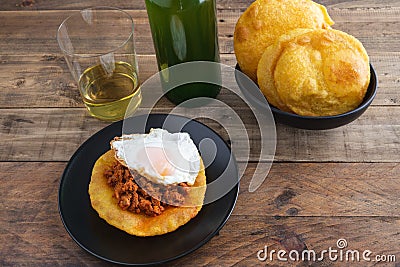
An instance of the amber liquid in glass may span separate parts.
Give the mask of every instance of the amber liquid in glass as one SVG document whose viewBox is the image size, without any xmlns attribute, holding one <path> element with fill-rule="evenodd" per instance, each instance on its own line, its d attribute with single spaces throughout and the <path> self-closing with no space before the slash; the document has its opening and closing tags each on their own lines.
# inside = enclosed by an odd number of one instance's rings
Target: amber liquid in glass
<svg viewBox="0 0 400 267">
<path fill-rule="evenodd" d="M 128 104 L 130 109 L 135 109 L 141 104 L 141 98 L 140 89 L 135 69 L 128 63 L 124 62 L 116 62 L 114 70 L 110 73 L 107 73 L 101 65 L 96 65 L 86 69 L 79 80 L 80 91 L 85 105 L 91 115 L 102 120 L 113 121 L 121 119 L 124 117 Z M 130 104 L 130 101 L 134 101 L 135 102 Z"/>
</svg>

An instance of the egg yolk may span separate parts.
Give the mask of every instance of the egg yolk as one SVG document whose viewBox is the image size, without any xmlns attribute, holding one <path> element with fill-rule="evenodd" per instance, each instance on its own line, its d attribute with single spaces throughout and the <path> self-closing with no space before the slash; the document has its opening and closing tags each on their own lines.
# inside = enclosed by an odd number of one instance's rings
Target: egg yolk
<svg viewBox="0 0 400 267">
<path fill-rule="evenodd" d="M 145 147 L 145 151 L 148 159 L 150 162 L 152 167 L 162 176 L 171 176 L 174 172 L 174 168 L 166 156 L 164 151 L 162 147 Z"/>
</svg>

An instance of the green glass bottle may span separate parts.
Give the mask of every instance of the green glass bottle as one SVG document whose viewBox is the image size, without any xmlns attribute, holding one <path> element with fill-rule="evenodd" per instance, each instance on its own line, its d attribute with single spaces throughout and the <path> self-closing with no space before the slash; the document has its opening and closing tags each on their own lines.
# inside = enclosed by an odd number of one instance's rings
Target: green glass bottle
<svg viewBox="0 0 400 267">
<path fill-rule="evenodd" d="M 215 0 L 145 0 L 149 20 L 159 69 L 161 71 L 167 68 L 180 63 L 195 61 L 205 61 L 220 62 L 218 40 L 216 12 L 216 7 Z M 179 104 L 187 100 L 198 97 L 206 97 L 215 98 L 221 89 L 219 85 L 197 82 L 179 86 L 166 93 L 167 98 L 175 104 Z M 164 88 L 173 77 L 160 76 Z M 217 69 L 215 75 L 221 75 Z"/>
</svg>

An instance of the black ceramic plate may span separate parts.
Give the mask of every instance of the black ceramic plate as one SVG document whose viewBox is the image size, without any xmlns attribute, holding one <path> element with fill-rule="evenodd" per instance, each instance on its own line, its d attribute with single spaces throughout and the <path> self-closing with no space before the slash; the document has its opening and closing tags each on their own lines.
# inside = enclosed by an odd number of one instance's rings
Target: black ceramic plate
<svg viewBox="0 0 400 267">
<path fill-rule="evenodd" d="M 108 126 L 95 134 L 82 144 L 69 161 L 61 180 L 59 191 L 59 212 L 65 228 L 76 243 L 90 253 L 104 260 L 115 263 L 130 265 L 146 265 L 162 263 L 179 258 L 192 252 L 203 245 L 219 232 L 232 212 L 237 198 L 239 187 L 239 183 L 223 197 L 216 201 L 204 206 L 196 217 L 175 231 L 164 235 L 151 237 L 140 237 L 132 236 L 106 223 L 91 206 L 88 191 L 88 186 L 91 176 L 92 167 L 97 159 L 109 149 L 109 142 L 112 138 L 121 134 L 123 122 L 119 121 Z M 206 168 L 207 183 L 213 182 L 225 169 L 229 170 L 223 179 L 238 179 L 238 172 L 236 163 L 228 164 L 231 153 L 230 149 L 219 135 L 205 125 L 191 119 L 183 128 L 182 131 L 188 132 L 197 146 L 203 138 L 211 138 L 217 147 L 217 155 L 214 161 Z M 133 124 L 138 126 L 138 131 L 146 125 L 146 132 L 153 128 L 160 128 L 168 115 L 151 114 L 146 122 L 145 116 L 131 117 Z M 178 125 L 187 122 L 186 118 L 178 116 L 168 117 L 169 125 L 174 124 Z"/>
<path fill-rule="evenodd" d="M 283 111 L 271 105 L 270 108 L 274 116 L 275 121 L 281 123 L 297 128 L 313 130 L 322 130 L 331 129 L 345 125 L 353 121 L 362 115 L 370 105 L 376 95 L 378 84 L 377 75 L 372 65 L 370 65 L 370 82 L 365 96 L 361 104 L 355 109 L 342 114 L 331 116 L 303 116 Z M 243 76 L 236 75 L 236 80 L 245 97 L 256 107 L 261 107 L 265 105 L 265 101 L 262 101 L 253 95 L 251 89 L 250 91 L 246 89 L 252 82 L 248 79 L 244 79 Z M 241 71 L 237 63 L 236 69 Z"/>
</svg>

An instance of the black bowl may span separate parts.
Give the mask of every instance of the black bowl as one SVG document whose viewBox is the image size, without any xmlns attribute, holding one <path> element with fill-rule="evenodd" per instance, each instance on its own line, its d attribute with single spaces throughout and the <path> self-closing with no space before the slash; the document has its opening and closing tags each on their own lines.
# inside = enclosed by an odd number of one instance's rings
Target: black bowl
<svg viewBox="0 0 400 267">
<path fill-rule="evenodd" d="M 347 124 L 353 121 L 362 115 L 372 102 L 376 94 L 378 85 L 377 76 L 375 70 L 371 64 L 370 67 L 370 82 L 365 96 L 361 104 L 355 109 L 342 114 L 331 116 L 303 116 L 283 111 L 271 105 L 270 108 L 274 116 L 275 121 L 281 123 L 297 128 L 313 130 L 323 130 L 336 128 Z M 239 87 L 249 102 L 256 106 L 262 107 L 261 106 L 265 105 L 265 101 L 261 101 L 245 88 L 249 85 L 250 79 L 244 78 L 244 75 L 235 75 L 237 83 Z M 236 70 L 240 71 L 240 67 L 236 63 Z"/>
</svg>

